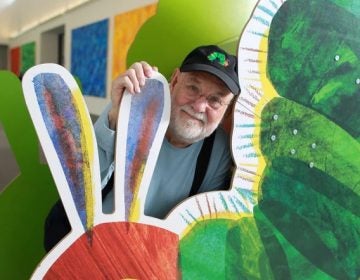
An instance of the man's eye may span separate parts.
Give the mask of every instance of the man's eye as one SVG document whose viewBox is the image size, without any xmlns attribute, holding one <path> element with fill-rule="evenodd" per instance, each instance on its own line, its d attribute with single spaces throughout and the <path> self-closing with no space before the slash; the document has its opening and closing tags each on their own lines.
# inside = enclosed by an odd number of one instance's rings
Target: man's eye
<svg viewBox="0 0 360 280">
<path fill-rule="evenodd" d="M 221 105 L 222 103 L 221 99 L 217 96 L 210 96 L 207 98 L 209 103 L 215 105 Z"/>
<path fill-rule="evenodd" d="M 189 85 L 187 86 L 188 90 L 189 90 L 194 93 L 197 93 L 199 91 L 197 87 L 193 85 Z"/>
</svg>

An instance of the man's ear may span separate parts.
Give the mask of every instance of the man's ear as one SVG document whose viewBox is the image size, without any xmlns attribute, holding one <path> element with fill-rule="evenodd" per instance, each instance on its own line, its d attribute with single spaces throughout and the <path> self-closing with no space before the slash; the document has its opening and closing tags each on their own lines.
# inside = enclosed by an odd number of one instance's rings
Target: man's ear
<svg viewBox="0 0 360 280">
<path fill-rule="evenodd" d="M 222 120 L 220 124 L 227 134 L 230 135 L 231 132 L 233 128 L 233 121 L 234 113 L 236 102 L 238 96 L 234 96 L 227 108 L 225 112 Z"/>
<path fill-rule="evenodd" d="M 178 79 L 180 72 L 179 68 L 176 68 L 172 74 L 170 82 L 170 93 L 171 93 L 175 85 L 177 84 L 178 80 Z"/>
</svg>

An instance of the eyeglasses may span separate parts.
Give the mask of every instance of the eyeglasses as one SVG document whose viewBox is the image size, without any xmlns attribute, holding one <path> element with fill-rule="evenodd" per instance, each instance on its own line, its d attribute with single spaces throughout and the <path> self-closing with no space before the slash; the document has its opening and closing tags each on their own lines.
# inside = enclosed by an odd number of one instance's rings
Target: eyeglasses
<svg viewBox="0 0 360 280">
<path fill-rule="evenodd" d="M 186 85 L 186 96 L 193 101 L 197 100 L 202 97 L 204 97 L 206 99 L 207 103 L 212 109 L 217 110 L 221 108 L 223 106 L 228 105 L 231 103 L 226 103 L 223 99 L 223 98 L 218 95 L 214 95 L 204 96 L 206 95 L 200 93 L 200 89 L 196 86 L 192 85 Z"/>
</svg>

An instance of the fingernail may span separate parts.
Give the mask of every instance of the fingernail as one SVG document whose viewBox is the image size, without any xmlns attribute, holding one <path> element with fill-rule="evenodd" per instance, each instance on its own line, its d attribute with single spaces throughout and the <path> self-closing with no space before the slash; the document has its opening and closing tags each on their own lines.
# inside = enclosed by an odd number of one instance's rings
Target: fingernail
<svg viewBox="0 0 360 280">
<path fill-rule="evenodd" d="M 153 72 L 152 70 L 147 70 L 146 72 L 146 76 L 149 77 L 151 77 Z"/>
</svg>

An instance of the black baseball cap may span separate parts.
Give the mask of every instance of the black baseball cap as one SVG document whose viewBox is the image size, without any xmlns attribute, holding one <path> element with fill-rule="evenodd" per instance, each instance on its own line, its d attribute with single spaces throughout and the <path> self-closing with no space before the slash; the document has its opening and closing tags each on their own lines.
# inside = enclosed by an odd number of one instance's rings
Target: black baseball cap
<svg viewBox="0 0 360 280">
<path fill-rule="evenodd" d="M 204 71 L 212 74 L 222 80 L 234 95 L 238 95 L 241 92 L 239 84 L 237 70 L 237 60 L 236 56 L 231 55 L 222 49 L 215 45 L 209 45 L 207 46 L 201 46 L 196 48 L 188 54 L 182 63 L 180 70 L 182 72 L 200 71 Z"/>
</svg>

